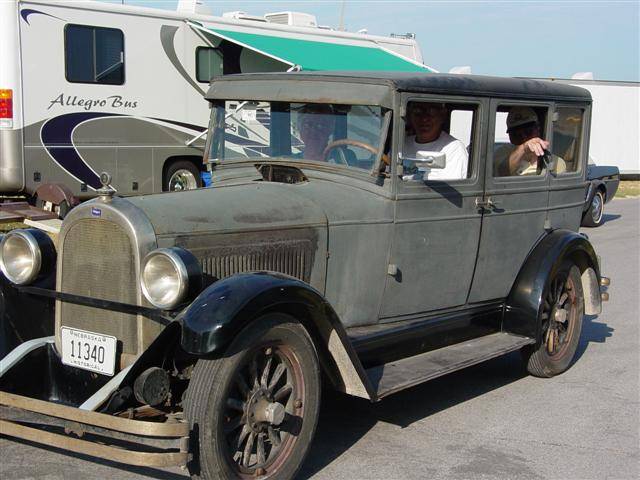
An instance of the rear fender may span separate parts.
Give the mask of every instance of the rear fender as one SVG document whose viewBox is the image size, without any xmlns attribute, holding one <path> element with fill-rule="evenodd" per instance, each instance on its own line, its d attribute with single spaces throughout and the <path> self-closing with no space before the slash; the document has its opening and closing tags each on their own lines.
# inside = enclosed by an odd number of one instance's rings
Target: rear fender
<svg viewBox="0 0 640 480">
<path fill-rule="evenodd" d="M 543 304 L 543 300 L 547 284 L 566 258 L 572 261 L 580 268 L 583 289 L 585 296 L 585 314 L 595 315 L 601 313 L 600 280 L 601 276 L 597 257 L 592 246 L 586 237 L 575 232 L 567 230 L 555 230 L 542 239 L 529 255 L 518 275 L 506 302 L 503 323 L 503 329 L 508 332 L 533 338 L 539 341 L 541 328 L 539 320 Z"/>
<path fill-rule="evenodd" d="M 198 356 L 205 356 L 223 353 L 230 342 L 251 322 L 266 312 L 278 311 L 291 314 L 306 327 L 313 339 L 323 366 L 328 372 L 337 389 L 349 394 L 369 399 L 373 399 L 373 390 L 360 361 L 335 311 L 319 292 L 309 285 L 295 278 L 272 272 L 241 273 L 217 281 L 200 294 L 177 318 L 182 326 L 181 346 L 186 352 Z"/>
</svg>

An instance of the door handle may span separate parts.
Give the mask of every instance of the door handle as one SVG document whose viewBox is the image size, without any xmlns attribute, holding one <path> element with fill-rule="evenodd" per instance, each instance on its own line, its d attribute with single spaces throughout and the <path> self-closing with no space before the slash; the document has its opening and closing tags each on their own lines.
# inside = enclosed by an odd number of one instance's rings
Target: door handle
<svg viewBox="0 0 640 480">
<path fill-rule="evenodd" d="M 488 197 L 485 201 L 481 198 L 476 198 L 475 201 L 476 208 L 480 210 L 494 210 L 498 208 L 499 206 L 499 202 L 495 202 L 491 197 Z"/>
</svg>

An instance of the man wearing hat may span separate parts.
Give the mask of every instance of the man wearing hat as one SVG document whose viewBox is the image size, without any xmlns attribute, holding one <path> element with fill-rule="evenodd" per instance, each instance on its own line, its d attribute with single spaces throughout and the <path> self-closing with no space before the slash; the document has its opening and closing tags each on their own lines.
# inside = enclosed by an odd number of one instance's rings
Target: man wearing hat
<svg viewBox="0 0 640 480">
<path fill-rule="evenodd" d="M 506 122 L 510 141 L 516 148 L 509 146 L 500 148 L 495 154 L 495 158 L 498 176 L 536 175 L 541 173 L 538 160 L 550 146 L 549 142 L 540 138 L 540 126 L 538 116 L 532 108 L 521 106 L 511 107 Z M 556 172 L 562 172 L 566 170 L 566 163 L 559 157 L 553 156 Z"/>
</svg>

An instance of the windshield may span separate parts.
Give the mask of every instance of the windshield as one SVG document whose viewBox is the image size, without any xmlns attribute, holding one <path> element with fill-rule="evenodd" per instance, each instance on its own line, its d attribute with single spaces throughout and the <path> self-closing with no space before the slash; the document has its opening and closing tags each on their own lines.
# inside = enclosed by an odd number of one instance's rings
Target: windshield
<svg viewBox="0 0 640 480">
<path fill-rule="evenodd" d="M 385 141 L 390 112 L 379 106 L 332 104 L 310 104 L 279 102 L 227 101 L 213 106 L 209 150 L 209 161 L 219 162 L 251 159 L 268 160 L 272 158 L 286 161 L 330 163 L 370 171 L 379 161 Z"/>
</svg>

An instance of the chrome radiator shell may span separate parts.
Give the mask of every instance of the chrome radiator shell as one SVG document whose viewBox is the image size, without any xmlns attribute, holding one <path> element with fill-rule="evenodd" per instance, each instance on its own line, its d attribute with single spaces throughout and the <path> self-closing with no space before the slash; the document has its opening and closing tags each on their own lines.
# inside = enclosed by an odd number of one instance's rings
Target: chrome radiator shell
<svg viewBox="0 0 640 480">
<path fill-rule="evenodd" d="M 124 199 L 116 197 L 105 201 L 97 199 L 85 203 L 73 209 L 64 221 L 58 240 L 58 255 L 56 281 L 56 290 L 66 293 L 136 305 L 149 306 L 142 294 L 139 283 L 141 260 L 157 246 L 154 230 L 148 219 L 140 209 Z M 145 317 L 67 303 L 57 300 L 56 305 L 56 349 L 61 352 L 61 327 L 66 326 L 97 333 L 115 336 L 120 343 L 121 355 L 120 367 L 126 366 L 152 342 L 162 328 Z"/>
</svg>

